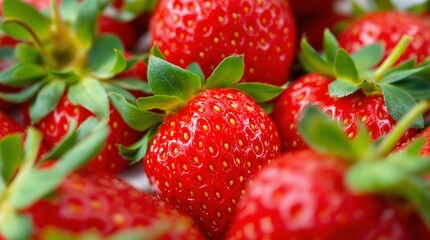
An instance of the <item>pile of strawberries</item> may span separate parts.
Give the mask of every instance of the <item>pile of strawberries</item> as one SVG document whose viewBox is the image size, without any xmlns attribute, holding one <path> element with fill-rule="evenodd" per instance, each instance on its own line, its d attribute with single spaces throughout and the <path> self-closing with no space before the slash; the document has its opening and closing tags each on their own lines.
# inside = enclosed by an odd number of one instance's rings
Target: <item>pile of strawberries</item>
<svg viewBox="0 0 430 240">
<path fill-rule="evenodd" d="M 0 70 L 0 239 L 368 239 L 430 239 L 430 192 L 428 178 L 430 170 L 430 60 L 430 24 L 428 2 L 400 9 L 387 0 L 368 0 L 364 6 L 354 1 L 238 0 L 1 0 Z M 119 176 L 132 166 L 138 164 L 151 189 L 136 188 Z"/>
</svg>

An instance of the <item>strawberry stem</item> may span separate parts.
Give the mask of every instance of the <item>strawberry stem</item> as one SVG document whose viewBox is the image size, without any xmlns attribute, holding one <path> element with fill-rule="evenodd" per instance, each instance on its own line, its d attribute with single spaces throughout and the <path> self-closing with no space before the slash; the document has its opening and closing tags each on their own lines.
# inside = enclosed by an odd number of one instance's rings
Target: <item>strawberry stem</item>
<svg viewBox="0 0 430 240">
<path fill-rule="evenodd" d="M 430 101 L 422 101 L 417 104 L 401 119 L 397 123 L 391 132 L 385 137 L 381 143 L 377 148 L 375 153 L 376 157 L 383 157 L 389 154 L 395 145 L 406 131 L 410 128 L 411 124 L 420 116 L 430 109 Z"/>
<path fill-rule="evenodd" d="M 412 41 L 412 37 L 405 34 L 397 44 L 390 54 L 383 62 L 378 68 L 374 76 L 375 82 L 377 82 L 381 79 L 383 75 L 389 68 L 393 66 L 404 53 L 406 49 Z"/>
<path fill-rule="evenodd" d="M 50 0 L 50 10 L 52 14 L 52 21 L 57 28 L 58 29 L 62 29 L 63 27 L 63 23 L 61 19 L 61 17 L 58 6 L 57 1 L 58 0 Z"/>
</svg>

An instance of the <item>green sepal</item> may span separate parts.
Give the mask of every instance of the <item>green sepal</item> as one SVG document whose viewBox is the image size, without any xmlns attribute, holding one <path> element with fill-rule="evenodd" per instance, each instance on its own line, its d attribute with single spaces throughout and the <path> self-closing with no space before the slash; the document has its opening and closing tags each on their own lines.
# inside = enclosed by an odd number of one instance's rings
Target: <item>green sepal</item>
<svg viewBox="0 0 430 240">
<path fill-rule="evenodd" d="M 68 97 L 71 103 L 82 106 L 92 112 L 100 118 L 108 119 L 110 111 L 109 110 L 109 102 L 107 94 L 101 83 L 98 80 L 88 77 L 78 83 L 73 85 L 69 87 L 68 93 Z"/>
<path fill-rule="evenodd" d="M 373 0 L 374 4 L 375 3 L 377 10 L 393 10 L 397 9 L 396 7 L 391 0 Z"/>
<path fill-rule="evenodd" d="M 337 52 L 337 51 L 340 47 L 336 37 L 334 36 L 328 28 L 324 29 L 323 53 L 326 60 L 329 64 L 334 64 Z"/>
<path fill-rule="evenodd" d="M 120 40 L 116 36 L 110 35 L 103 35 L 96 39 L 92 47 L 89 52 L 88 67 L 89 71 L 94 75 L 100 78 L 104 78 L 105 79 L 110 78 L 125 70 L 127 65 L 127 61 L 126 61 L 124 56 L 121 52 L 123 51 L 123 46 Z"/>
<path fill-rule="evenodd" d="M 186 104 L 186 102 L 182 99 L 176 96 L 156 95 L 153 96 L 145 97 L 137 99 L 137 105 L 139 109 L 144 111 L 158 109 L 168 112 L 172 112 L 178 109 Z"/>
<path fill-rule="evenodd" d="M 411 76 L 395 83 L 394 86 L 398 87 L 408 92 L 413 96 L 415 100 L 428 100 L 430 97 L 430 82 L 429 80 L 419 76 Z"/>
<path fill-rule="evenodd" d="M 343 49 L 339 49 L 337 52 L 335 60 L 334 65 L 336 76 L 338 80 L 346 81 L 352 84 L 360 84 L 361 82 L 359 75 L 354 62 L 350 55 Z"/>
<path fill-rule="evenodd" d="M 30 127 L 27 131 L 26 138 L 24 144 L 24 151 L 22 161 L 20 168 L 24 170 L 24 171 L 33 167 L 37 159 L 37 157 L 40 147 L 43 138 L 42 133 L 33 128 Z"/>
<path fill-rule="evenodd" d="M 11 134 L 13 135 L 4 136 L 0 141 L 0 171 L 3 183 L 8 184 L 18 168 L 21 162 L 23 155 L 22 148 L 23 134 Z"/>
<path fill-rule="evenodd" d="M 187 70 L 193 73 L 194 73 L 200 77 L 201 82 L 202 86 L 205 82 L 205 76 L 203 72 L 203 71 L 198 63 L 192 62 L 194 63 L 189 64 L 186 69 Z"/>
<path fill-rule="evenodd" d="M 359 88 L 360 90 L 360 86 L 346 81 L 340 80 L 339 81 L 338 79 L 331 82 L 328 87 L 328 90 L 331 97 L 339 98 L 347 96 L 352 94 L 358 90 Z"/>
<path fill-rule="evenodd" d="M 16 60 L 22 63 L 27 62 L 31 62 L 36 63 L 41 61 L 42 59 L 39 50 L 28 44 L 24 43 L 22 44 L 18 44 L 15 48 L 15 52 L 14 52 Z"/>
<path fill-rule="evenodd" d="M 142 13 L 143 12 L 147 12 L 149 13 L 153 11 L 156 6 L 158 2 L 158 0 L 134 0 L 130 1 L 125 1 L 125 3 L 123 7 L 126 11 L 131 13 L 135 15 L 138 15 Z"/>
<path fill-rule="evenodd" d="M 27 101 L 37 94 L 38 93 L 40 88 L 45 84 L 43 81 L 39 81 L 41 82 L 36 83 L 29 87 L 19 92 L 15 93 L 1 93 L 0 91 L 0 99 L 2 99 L 9 102 L 16 103 L 23 103 Z"/>
<path fill-rule="evenodd" d="M 232 86 L 231 88 L 237 89 L 242 91 L 246 93 L 253 98 L 256 102 L 261 103 L 263 103 L 271 100 L 274 99 L 282 93 L 284 89 L 280 87 L 273 85 L 263 83 L 253 82 L 247 82 L 245 83 L 239 83 Z"/>
<path fill-rule="evenodd" d="M 379 84 L 382 91 L 387 109 L 390 115 L 394 120 L 398 121 L 404 116 L 405 116 L 408 111 L 413 108 L 416 103 L 416 101 L 412 95 L 408 92 L 400 88 L 393 85 L 387 84 Z M 421 115 L 410 127 L 417 128 L 424 128 L 424 120 Z"/>
<path fill-rule="evenodd" d="M 299 54 L 299 59 L 301 60 L 301 64 L 305 66 L 307 70 L 308 71 L 312 71 L 312 72 L 316 71 L 329 75 L 333 75 L 334 71 L 332 65 L 325 61 L 320 55 L 308 42 L 306 38 L 302 38 L 301 43 L 301 50 Z"/>
<path fill-rule="evenodd" d="M 58 78 L 65 82 L 67 85 L 71 85 L 75 84 L 79 82 L 81 78 L 76 72 L 72 71 L 58 71 L 54 69 L 50 69 L 50 73 L 54 78 Z"/>
<path fill-rule="evenodd" d="M 302 138 L 311 147 L 321 153 L 329 153 L 332 155 L 337 156 L 350 161 L 356 160 L 360 151 L 355 147 L 353 142 L 346 136 L 344 129 L 340 124 L 334 121 L 315 106 L 309 105 L 305 107 L 305 108 L 301 117 L 298 128 Z M 364 138 L 359 138 L 361 142 Z M 326 140 L 330 138 L 330 142 Z"/>
<path fill-rule="evenodd" d="M 116 79 L 111 80 L 113 81 L 108 81 L 112 84 L 115 85 L 124 89 L 142 92 L 148 94 L 152 94 L 152 90 L 150 89 L 149 84 L 145 81 L 139 79 L 127 78 L 120 78 Z"/>
<path fill-rule="evenodd" d="M 166 60 L 165 56 L 163 54 L 156 44 L 154 44 L 150 51 L 150 55 L 157 57 L 163 60 Z"/>
<path fill-rule="evenodd" d="M 189 71 L 183 69 L 160 58 L 154 56 L 150 56 L 148 64 L 148 82 L 155 96 L 156 95 L 165 95 L 176 96 L 185 100 L 189 99 L 192 95 L 199 91 L 201 87 L 201 82 L 199 76 Z"/>
<path fill-rule="evenodd" d="M 128 91 L 125 89 L 117 86 L 111 82 L 102 82 L 103 87 L 104 87 L 107 93 L 112 92 L 117 93 L 125 97 L 126 100 L 130 102 L 134 102 L 136 101 L 136 97 Z"/>
<path fill-rule="evenodd" d="M 379 81 L 380 84 L 393 83 L 399 81 L 408 77 L 412 75 L 417 74 L 422 71 L 429 67 L 427 66 L 422 66 L 420 67 L 419 67 L 411 69 L 400 70 L 392 72 L 389 73 L 384 75 Z"/>
<path fill-rule="evenodd" d="M 231 86 L 236 83 L 237 83 L 241 80 L 244 73 L 245 64 L 244 63 L 244 57 L 240 55 L 232 55 L 222 60 L 220 64 L 219 64 L 208 78 L 204 86 L 205 89 L 218 88 L 223 88 Z"/>
<path fill-rule="evenodd" d="M 72 120 L 69 125 L 67 133 L 63 136 L 60 142 L 56 143 L 56 145 L 46 154 L 43 157 L 38 163 L 41 164 L 45 162 L 46 160 L 55 159 L 55 160 L 59 158 L 60 157 L 78 142 L 76 140 L 77 136 L 76 127 L 77 126 L 76 121 Z M 89 122 L 91 118 L 90 117 L 89 119 L 82 124 Z"/>
<path fill-rule="evenodd" d="M 32 222 L 27 216 L 18 213 L 14 211 L 11 211 L 6 214 L 0 218 L 0 235 L 6 239 L 21 240 L 29 239 L 32 231 Z"/>
<path fill-rule="evenodd" d="M 71 22 L 69 23 L 75 22 L 78 14 L 79 8 L 79 4 L 78 0 L 62 0 L 60 6 L 60 15 L 63 21 L 64 20 L 66 22 Z"/>
<path fill-rule="evenodd" d="M 73 28 L 76 35 L 76 38 L 80 45 L 84 49 L 88 49 L 92 46 L 96 36 L 96 23 L 99 11 L 98 6 L 98 1 L 92 0 L 85 0 L 80 4 L 76 19 L 73 25 Z"/>
<path fill-rule="evenodd" d="M 35 64 L 31 63 L 18 63 L 12 66 L 11 66 L 4 70 L 0 74 L 0 83 L 11 86 L 23 86 L 34 83 L 39 81 L 47 75 L 46 70 L 39 66 Z"/>
<path fill-rule="evenodd" d="M 29 114 L 31 119 L 34 124 L 43 118 L 48 114 L 54 110 L 65 91 L 66 87 L 65 81 L 57 80 L 52 80 L 45 84 L 40 90 L 37 95 L 35 100 L 31 104 L 29 110 Z"/>
<path fill-rule="evenodd" d="M 158 128 L 156 127 L 151 127 L 147 132 L 140 140 L 136 142 L 129 146 L 118 145 L 118 148 L 121 155 L 123 157 L 130 160 L 130 164 L 134 164 L 142 160 L 145 155 L 146 155 L 149 144 L 153 137 L 156 133 Z"/>
<path fill-rule="evenodd" d="M 15 60 L 15 48 L 18 46 L 14 47 L 6 46 L 1 46 L 0 49 L 0 59 L 5 60 Z"/>
<path fill-rule="evenodd" d="M 363 47 L 357 51 L 352 54 L 351 57 L 353 61 L 354 62 L 358 72 L 368 71 L 369 70 L 376 66 L 382 60 L 384 53 L 384 47 L 385 46 L 380 43 L 376 43 L 368 45 L 367 45 Z"/>
<path fill-rule="evenodd" d="M 45 39 L 49 37 L 50 31 L 50 21 L 31 5 L 22 1 L 14 0 L 4 0 L 3 5 L 3 15 L 6 21 L 10 19 L 11 20 L 16 20 L 21 22 L 27 26 L 36 34 L 39 39 Z M 14 22 L 10 22 L 3 25 L 2 30 L 6 32 L 10 36 L 23 40 L 34 40 L 30 33 L 21 25 Z"/>
<path fill-rule="evenodd" d="M 143 131 L 148 129 L 153 126 L 159 123 L 163 120 L 163 115 L 148 111 L 144 111 L 140 110 L 136 105 L 131 104 L 122 96 L 116 93 L 109 93 L 109 97 L 116 110 L 118 111 L 123 119 L 128 125 L 134 129 L 139 131 Z"/>
</svg>

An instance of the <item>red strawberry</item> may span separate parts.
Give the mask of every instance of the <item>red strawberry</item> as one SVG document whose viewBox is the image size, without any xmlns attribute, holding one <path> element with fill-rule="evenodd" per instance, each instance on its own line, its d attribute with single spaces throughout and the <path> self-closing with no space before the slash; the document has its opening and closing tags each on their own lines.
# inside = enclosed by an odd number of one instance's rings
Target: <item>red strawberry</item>
<svg viewBox="0 0 430 240">
<path fill-rule="evenodd" d="M 362 123 L 368 128 L 372 141 L 391 131 L 396 122 L 389 114 L 382 95 L 376 95 L 368 96 L 360 91 L 344 97 L 338 98 L 329 96 L 329 85 L 333 82 L 332 78 L 319 73 L 311 73 L 303 76 L 292 83 L 281 95 L 277 101 L 272 116 L 279 130 L 281 138 L 281 146 L 282 151 L 302 149 L 309 148 L 300 136 L 297 128 L 297 124 L 305 106 L 309 103 L 311 103 L 327 113 L 333 118 L 344 124 L 346 132 L 350 138 L 355 138 L 357 131 L 357 123 Z M 417 134 L 419 130 L 410 128 L 405 134 L 399 142 L 405 142 Z"/>
<path fill-rule="evenodd" d="M 394 47 L 403 35 L 407 35 L 412 36 L 413 40 L 409 47 L 398 61 L 399 62 L 410 59 L 415 59 L 419 62 L 423 62 L 430 54 L 430 31 L 424 18 L 405 12 L 392 10 L 390 11 L 378 11 L 369 13 L 362 16 L 346 28 L 339 36 L 339 44 L 349 52 L 355 52 L 364 46 L 377 42 L 382 42 L 386 49 L 384 57 L 388 56 Z"/>
<path fill-rule="evenodd" d="M 112 107 L 110 107 L 109 126 L 112 130 L 108 138 L 103 151 L 84 167 L 86 170 L 95 171 L 103 171 L 117 173 L 129 166 L 130 162 L 122 157 L 117 148 L 117 144 L 130 145 L 138 140 L 143 135 L 127 125 L 116 110 Z M 63 96 L 54 110 L 34 125 L 44 133 L 44 138 L 49 147 L 53 147 L 57 143 L 64 137 L 69 130 L 71 120 L 75 120 L 78 126 L 87 119 L 95 115 L 83 107 L 72 104 L 67 96 Z M 28 116 L 28 112 L 26 112 L 26 125 L 30 124 Z"/>
<path fill-rule="evenodd" d="M 327 30 L 324 34 L 325 41 L 322 56 L 318 55 L 316 50 L 309 46 L 306 39 L 302 39 L 302 52 L 299 56 L 305 69 L 312 73 L 301 77 L 287 88 L 278 100 L 273 113 L 273 117 L 280 131 L 283 152 L 289 149 L 301 149 L 307 147 L 297 132 L 297 122 L 304 106 L 309 103 L 313 103 L 329 114 L 332 118 L 344 123 L 346 133 L 353 139 L 356 135 L 356 125 L 360 122 L 368 128 L 371 134 L 371 139 L 374 140 L 391 131 L 393 125 L 411 109 L 418 100 L 427 98 L 430 88 L 427 80 L 417 75 L 427 67 L 415 67 L 414 63 L 409 62 L 397 67 L 391 67 L 402 54 L 402 50 L 406 49 L 411 39 L 405 36 L 398 43 L 395 50 L 384 60 L 382 66 L 377 66 L 383 57 L 383 48 L 381 44 L 374 44 L 364 47 L 351 56 L 345 50 L 340 48 L 336 38 Z M 424 124 L 423 116 L 413 124 L 411 129 L 405 132 L 404 137 L 400 140 L 400 144 L 413 136 L 418 132 L 416 128 L 422 128 Z M 417 89 L 424 92 L 422 96 L 417 93 Z"/>
<path fill-rule="evenodd" d="M 145 143 L 138 152 L 147 150 L 144 160 L 144 169 L 157 196 L 192 216 L 208 236 L 215 239 L 221 239 L 227 228 L 236 204 L 244 193 L 247 180 L 263 166 L 279 155 L 280 139 L 272 119 L 245 91 L 249 92 L 260 101 L 267 101 L 279 94 L 280 88 L 260 83 L 243 83 L 235 85 L 241 79 L 244 68 L 244 62 L 242 57 L 235 55 L 223 60 L 207 80 L 200 79 L 198 75 L 154 56 L 149 57 L 148 70 L 148 81 L 155 95 L 137 100 L 137 108 L 146 119 L 157 117 L 161 123 L 158 127 L 150 129 L 142 142 L 150 142 L 147 149 Z M 116 94 L 111 94 L 114 105 L 121 111 L 134 113 L 134 117 L 129 119 L 131 124 L 145 124 L 134 120 L 139 115 L 136 108 L 131 106 Z"/>
<path fill-rule="evenodd" d="M 100 32 L 105 34 L 108 33 L 113 34 L 119 37 L 127 50 L 133 50 L 135 46 L 138 39 L 138 35 L 136 30 L 133 24 L 129 22 L 117 20 L 113 17 L 108 16 L 104 15 L 101 15 L 98 24 L 98 28 Z"/>
<path fill-rule="evenodd" d="M 76 120 L 77 126 L 88 118 L 93 116 L 108 120 L 112 131 L 103 151 L 86 169 L 108 171 L 116 173 L 128 166 L 128 162 L 119 154 L 118 145 L 128 145 L 138 140 L 140 136 L 137 130 L 128 127 L 115 109 L 111 107 L 108 96 L 108 92 L 118 92 L 131 101 L 136 99 L 130 91 L 143 90 L 139 88 L 143 84 L 140 79 L 130 78 L 125 80 L 116 78 L 129 66 L 122 53 L 123 47 L 121 40 L 112 35 L 101 34 L 96 31 L 101 9 L 96 1 L 89 0 L 83 1 L 75 8 L 71 9 L 78 17 L 74 20 L 67 18 L 58 17 L 51 19 L 29 5 L 19 1 L 5 0 L 4 5 L 6 22 L 5 27 L 5 32 L 13 36 L 20 37 L 26 40 L 17 51 L 16 55 L 23 56 L 13 65 L 6 70 L 5 79 L 0 79 L 7 83 L 21 85 L 27 87 L 22 91 L 5 97 L 6 100 L 25 102 L 30 101 L 25 114 L 31 119 L 27 122 L 35 125 L 44 132 L 48 145 L 52 146 L 64 137 L 70 127 L 72 120 Z M 27 24 L 27 29 L 32 37 L 27 40 L 25 34 L 18 35 L 12 28 L 7 28 L 7 20 L 21 22 Z M 27 11 L 32 13 L 30 18 L 26 15 L 15 16 L 16 11 Z"/>
<path fill-rule="evenodd" d="M 359 137 L 352 142 L 342 130 L 342 126 L 323 114 L 316 107 L 308 107 L 304 112 L 299 124 L 301 132 L 312 149 L 289 152 L 273 160 L 271 165 L 264 167 L 254 178 L 236 212 L 226 239 L 345 239 L 345 235 L 352 239 L 426 239 L 430 237 L 422 217 L 429 223 L 427 198 L 429 199 L 428 190 L 420 175 L 429 169 L 429 165 L 423 167 L 422 162 L 412 148 L 396 154 L 388 155 L 394 141 L 404 129 L 399 127 L 379 143 L 374 145 L 370 144 L 368 133 L 361 128 Z M 406 119 L 405 126 L 414 120 Z M 416 111 L 411 111 L 413 117 L 418 115 Z M 388 148 L 381 151 L 380 145 Z M 408 190 L 415 194 L 407 194 Z M 418 215 L 418 209 L 422 215 Z"/>
<path fill-rule="evenodd" d="M 138 191 L 116 176 L 104 173 L 95 173 L 90 175 L 76 174 L 69 175 L 54 192 L 53 196 L 40 200 L 24 211 L 34 223 L 33 238 L 38 239 L 44 239 L 44 235 L 53 227 L 73 234 L 82 233 L 90 230 L 102 236 L 106 236 L 124 229 L 145 228 L 143 238 L 153 235 L 152 239 L 205 239 L 195 223 L 190 218 L 158 200 L 150 194 Z"/>
<path fill-rule="evenodd" d="M 217 0 L 205 1 L 177 0 L 161 0 L 150 22 L 150 30 L 153 44 L 157 45 L 168 61 L 182 67 L 186 67 L 196 61 L 207 77 L 222 59 L 233 54 L 244 54 L 246 69 L 242 81 L 255 82 L 265 82 L 280 86 L 288 80 L 289 70 L 295 51 L 295 32 L 294 19 L 287 2 L 283 0 L 240 1 L 232 0 L 225 1 Z"/>
</svg>

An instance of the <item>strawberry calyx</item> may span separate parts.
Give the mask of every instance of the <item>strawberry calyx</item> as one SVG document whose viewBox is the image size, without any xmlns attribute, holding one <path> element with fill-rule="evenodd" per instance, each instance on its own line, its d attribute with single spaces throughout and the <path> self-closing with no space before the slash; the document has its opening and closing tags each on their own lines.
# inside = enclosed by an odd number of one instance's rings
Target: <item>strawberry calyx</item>
<svg viewBox="0 0 430 240">
<path fill-rule="evenodd" d="M 430 109 L 430 102 L 423 101 L 418 104 L 399 121 L 391 132 L 374 142 L 369 141 L 369 133 L 365 127 L 359 124 L 359 130 L 356 138 L 352 140 L 347 137 L 340 123 L 331 119 L 316 107 L 310 105 L 306 107 L 299 124 L 299 130 L 304 140 L 316 151 L 322 154 L 327 154 L 348 162 L 349 166 L 344 182 L 354 192 L 358 194 L 381 194 L 385 196 L 396 196 L 413 204 L 426 222 L 430 225 L 430 208 L 427 203 L 430 199 L 430 194 L 424 174 L 430 171 L 430 158 L 420 156 L 420 152 L 424 142 L 424 138 L 418 138 L 404 150 L 397 152 L 392 152 L 395 144 L 414 121 L 418 117 Z"/>
<path fill-rule="evenodd" d="M 120 146 L 123 156 L 130 158 L 132 162 L 140 161 L 146 152 L 146 148 L 155 133 L 158 126 L 167 116 L 176 112 L 184 106 L 198 93 L 209 89 L 218 88 L 232 88 L 240 90 L 248 94 L 258 103 L 264 103 L 269 101 L 277 96 L 282 92 L 283 88 L 265 83 L 239 82 L 244 72 L 244 59 L 242 55 L 234 55 L 227 57 L 217 66 L 209 77 L 205 79 L 203 72 L 198 65 L 193 63 L 184 69 L 166 61 L 155 46 L 149 58 L 148 65 L 148 83 L 153 93 L 153 96 L 138 98 L 135 104 L 130 103 L 123 97 L 116 93 L 110 93 L 109 96 L 114 106 L 122 116 L 125 122 L 133 128 L 141 131 L 148 130 L 147 134 L 139 141 L 128 147 Z"/>
<path fill-rule="evenodd" d="M 107 119 L 109 115 L 109 100 L 107 92 L 112 91 L 120 93 L 130 100 L 135 97 L 128 91 L 145 88 L 143 81 L 135 79 L 127 79 L 126 83 L 115 77 L 132 65 L 134 61 L 127 61 L 123 55 L 124 47 L 120 40 L 115 36 L 107 34 L 98 34 L 96 28 L 98 17 L 109 2 L 105 0 L 63 1 L 60 7 L 56 1 L 51 1 L 51 9 L 49 14 L 43 14 L 29 4 L 16 0 L 5 0 L 3 4 L 4 16 L 2 30 L 8 35 L 22 41 L 14 50 L 16 63 L 2 71 L 0 75 L 0 83 L 16 87 L 24 87 L 22 91 L 15 93 L 0 93 L 0 98 L 13 103 L 22 103 L 31 100 L 29 113 L 32 122 L 36 123 L 53 110 L 65 93 L 72 103 L 83 107 L 94 113 L 97 117 Z"/>
<path fill-rule="evenodd" d="M 132 1 L 124 1 L 118 6 L 108 6 L 104 14 L 112 18 L 123 22 L 127 22 L 135 19 L 139 16 L 144 13 L 152 13 L 156 6 L 159 0 L 134 0 Z"/>
<path fill-rule="evenodd" d="M 425 62 L 419 65 L 416 64 L 414 59 L 402 62 L 400 64 L 394 65 L 404 52 L 412 40 L 410 36 L 403 36 L 387 58 L 383 59 L 384 47 L 381 43 L 377 43 L 366 46 L 352 54 L 348 54 L 344 49 L 340 48 L 339 44 L 335 36 L 327 29 L 324 31 L 324 43 L 323 52 L 320 54 L 308 44 L 306 37 L 301 40 L 301 50 L 299 57 L 306 71 L 311 72 L 320 72 L 333 78 L 328 90 L 331 97 L 338 98 L 348 96 L 359 90 L 368 95 L 383 95 L 388 111 L 393 119 L 398 121 L 415 105 L 417 101 L 428 98 L 430 91 L 430 85 L 426 79 L 419 74 L 423 72 L 428 68 L 430 62 Z M 411 127 L 418 128 L 422 128 L 424 125 L 423 117 L 419 117 Z M 424 95 L 415 93 L 418 88 Z"/>
<path fill-rule="evenodd" d="M 109 132 L 106 122 L 99 122 L 94 118 L 90 118 L 77 129 L 76 124 L 72 124 L 69 134 L 40 161 L 36 161 L 38 151 L 42 138 L 42 136 L 40 132 L 31 127 L 28 130 L 27 137 L 23 147 L 22 142 L 22 135 L 14 134 L 5 137 L 0 140 L 0 175 L 0 236 L 4 236 L 8 239 L 28 239 L 31 233 L 32 227 L 31 221 L 24 215 L 20 211 L 28 207 L 55 189 L 69 173 L 73 171 L 90 160 L 101 150 L 104 145 Z M 59 159 L 50 167 L 43 167 L 44 162 L 54 159 Z"/>
</svg>

